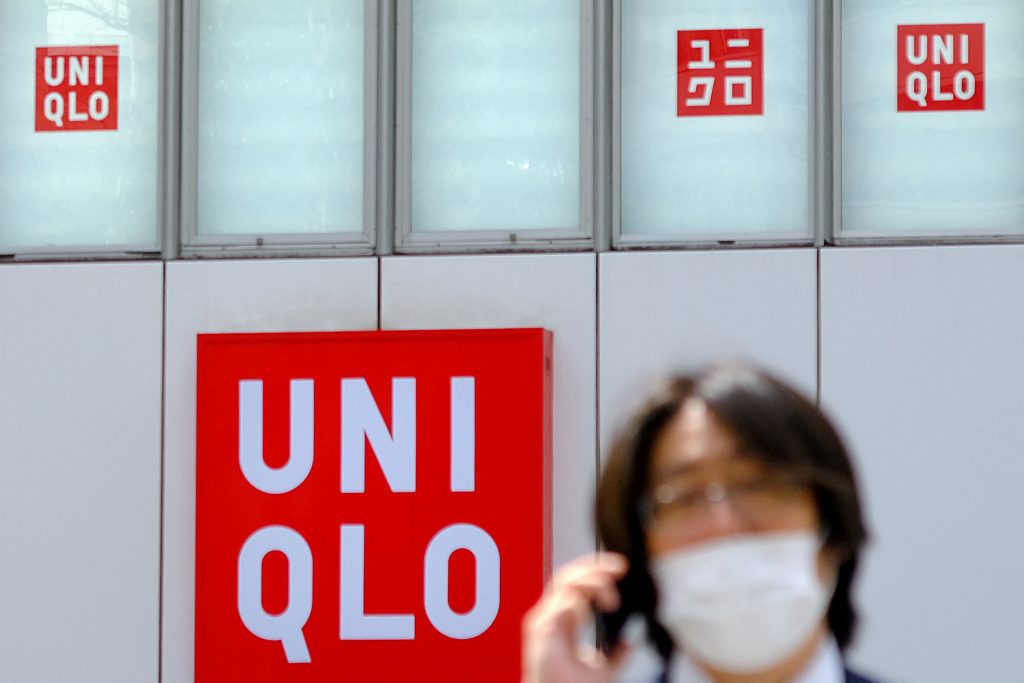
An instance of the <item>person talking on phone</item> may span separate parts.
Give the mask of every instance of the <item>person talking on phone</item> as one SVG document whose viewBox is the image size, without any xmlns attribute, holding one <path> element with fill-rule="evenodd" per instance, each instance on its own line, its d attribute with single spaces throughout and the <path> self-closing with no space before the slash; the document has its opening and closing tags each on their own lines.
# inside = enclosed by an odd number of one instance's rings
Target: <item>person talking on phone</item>
<svg viewBox="0 0 1024 683">
<path fill-rule="evenodd" d="M 653 683 L 874 683 L 848 669 L 842 655 L 855 632 L 856 614 L 850 594 L 860 551 L 867 538 L 853 469 L 846 449 L 835 428 L 816 406 L 792 388 L 757 368 L 729 363 L 671 379 L 627 425 L 614 444 L 598 486 L 596 501 L 597 527 L 606 551 L 574 561 L 556 572 L 541 598 L 523 619 L 523 683 L 608 683 L 618 681 L 629 647 L 618 640 L 625 621 L 634 615 L 645 623 L 647 637 L 664 667 Z M 581 645 L 597 613 L 600 648 Z"/>
</svg>

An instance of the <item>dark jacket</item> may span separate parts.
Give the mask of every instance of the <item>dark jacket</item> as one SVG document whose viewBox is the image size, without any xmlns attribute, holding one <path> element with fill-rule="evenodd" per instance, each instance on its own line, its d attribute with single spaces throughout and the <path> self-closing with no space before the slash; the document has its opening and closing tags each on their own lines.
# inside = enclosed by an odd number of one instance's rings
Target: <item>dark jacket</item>
<svg viewBox="0 0 1024 683">
<path fill-rule="evenodd" d="M 845 683 L 880 683 L 882 682 L 867 678 L 848 669 L 845 669 Z M 667 676 L 667 672 L 663 672 L 655 682 L 656 683 L 669 683 Z"/>
<path fill-rule="evenodd" d="M 848 669 L 844 670 L 846 675 L 845 679 L 846 683 L 880 683 L 880 682 L 867 678 Z"/>
</svg>

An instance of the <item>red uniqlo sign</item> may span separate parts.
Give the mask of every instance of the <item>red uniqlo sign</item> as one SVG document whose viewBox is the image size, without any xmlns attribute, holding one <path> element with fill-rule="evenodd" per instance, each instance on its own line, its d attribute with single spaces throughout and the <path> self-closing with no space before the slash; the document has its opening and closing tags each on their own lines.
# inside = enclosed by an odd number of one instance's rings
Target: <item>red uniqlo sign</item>
<svg viewBox="0 0 1024 683">
<path fill-rule="evenodd" d="M 550 333 L 537 329 L 509 330 L 200 335 L 198 339 L 196 527 L 195 680 L 199 683 L 339 683 L 512 683 L 520 679 L 520 617 L 539 596 L 549 570 Z"/>
<path fill-rule="evenodd" d="M 897 110 L 901 112 L 959 110 L 984 110 L 984 64 L 985 58 L 984 23 L 968 24 L 945 24 L 901 25 L 897 26 Z"/>
<path fill-rule="evenodd" d="M 35 130 L 41 132 L 97 130 L 116 130 L 118 120 L 118 45 L 102 46 L 50 47 L 36 47 L 36 77 Z"/>
<path fill-rule="evenodd" d="M 752 29 L 682 30 L 677 32 L 677 116 L 763 115 L 763 28 Z"/>
</svg>

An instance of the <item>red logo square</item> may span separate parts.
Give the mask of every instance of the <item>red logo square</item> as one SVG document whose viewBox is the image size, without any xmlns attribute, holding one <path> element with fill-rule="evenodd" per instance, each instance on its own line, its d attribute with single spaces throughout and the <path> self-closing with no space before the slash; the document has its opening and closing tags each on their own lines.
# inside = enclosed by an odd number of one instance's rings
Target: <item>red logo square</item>
<svg viewBox="0 0 1024 683">
<path fill-rule="evenodd" d="M 899 25 L 897 29 L 897 112 L 965 110 L 984 110 L 984 70 L 985 52 L 983 23 L 968 24 L 943 24 Z"/>
<path fill-rule="evenodd" d="M 539 329 L 199 335 L 198 342 L 196 481 L 195 679 L 196 683 L 517 683 L 520 679 L 520 620 L 541 592 L 550 565 L 550 333 Z"/>
<path fill-rule="evenodd" d="M 677 116 L 763 115 L 763 28 L 744 29 L 683 30 L 677 31 Z"/>
<path fill-rule="evenodd" d="M 118 45 L 99 46 L 36 47 L 36 83 L 35 128 L 37 132 L 97 130 L 116 130 L 118 122 Z"/>
</svg>

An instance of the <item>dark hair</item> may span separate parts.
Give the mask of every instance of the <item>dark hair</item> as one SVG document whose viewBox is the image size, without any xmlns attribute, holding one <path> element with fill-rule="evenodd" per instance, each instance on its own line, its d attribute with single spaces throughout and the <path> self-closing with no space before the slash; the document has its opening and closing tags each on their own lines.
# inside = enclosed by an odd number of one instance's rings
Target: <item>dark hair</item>
<svg viewBox="0 0 1024 683">
<path fill-rule="evenodd" d="M 809 400 L 789 386 L 758 368 L 737 364 L 717 364 L 694 374 L 673 376 L 619 434 L 612 447 L 597 490 L 596 511 L 598 533 L 606 549 L 627 555 L 630 569 L 619 585 L 646 622 L 648 636 L 663 659 L 670 660 L 674 642 L 656 618 L 657 593 L 649 571 L 641 502 L 648 493 L 651 456 L 656 439 L 688 398 L 699 398 L 737 437 L 743 447 L 774 469 L 800 476 L 812 489 L 827 548 L 836 554 L 840 561 L 835 589 L 828 610 L 828 625 L 841 649 L 851 642 L 858 617 L 849 595 L 861 548 L 867 538 L 853 469 L 845 446 L 829 419 Z M 612 631 L 620 627 L 622 622 L 607 624 Z"/>
</svg>

